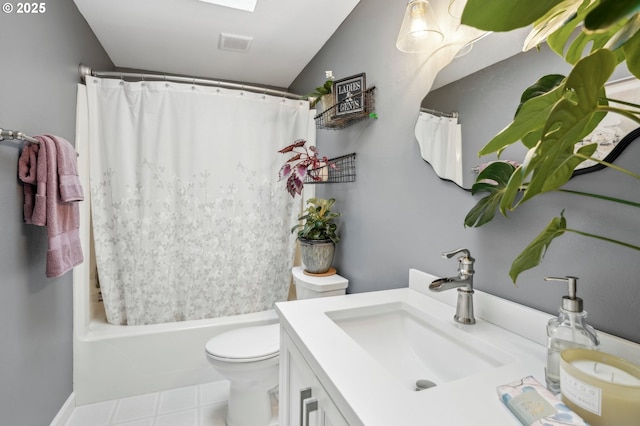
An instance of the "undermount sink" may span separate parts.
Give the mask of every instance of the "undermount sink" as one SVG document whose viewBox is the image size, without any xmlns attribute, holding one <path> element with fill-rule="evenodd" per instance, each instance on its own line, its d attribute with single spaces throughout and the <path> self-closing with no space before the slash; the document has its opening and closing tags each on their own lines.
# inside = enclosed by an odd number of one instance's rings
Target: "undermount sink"
<svg viewBox="0 0 640 426">
<path fill-rule="evenodd" d="M 415 389 L 417 380 L 428 380 L 438 385 L 502 366 L 515 360 L 512 356 L 460 328 L 477 326 L 460 326 L 442 321 L 403 302 L 394 302 L 340 310 L 327 311 L 326 315 L 406 388 Z"/>
</svg>

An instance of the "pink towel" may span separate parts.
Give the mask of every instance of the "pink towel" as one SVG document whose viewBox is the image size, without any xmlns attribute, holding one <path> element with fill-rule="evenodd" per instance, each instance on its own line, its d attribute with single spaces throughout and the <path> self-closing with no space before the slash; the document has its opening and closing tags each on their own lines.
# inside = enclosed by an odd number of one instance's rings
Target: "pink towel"
<svg viewBox="0 0 640 426">
<path fill-rule="evenodd" d="M 19 179 L 23 182 L 24 202 L 23 210 L 25 223 L 30 224 L 32 223 L 32 219 L 34 206 L 34 194 L 37 181 L 37 158 L 39 150 L 39 145 L 37 144 L 26 143 L 23 147 L 21 155 L 18 162 L 18 173 Z"/>
<path fill-rule="evenodd" d="M 44 135 L 50 138 L 55 142 L 57 153 L 58 184 L 59 188 L 61 201 L 66 202 L 80 201 L 84 200 L 83 190 L 79 178 L 77 168 L 77 154 L 74 148 L 69 142 L 62 138 L 52 135 Z"/>
<path fill-rule="evenodd" d="M 48 245 L 46 277 L 59 277 L 83 261 L 83 255 L 79 235 L 79 206 L 76 201 L 83 199 L 82 190 L 77 174 L 76 155 L 75 151 L 69 142 L 61 138 L 49 135 L 35 136 L 40 142 L 37 163 L 37 190 L 33 212 L 31 219 L 33 224 L 47 226 Z M 61 186 L 65 187 L 64 191 Z"/>
</svg>

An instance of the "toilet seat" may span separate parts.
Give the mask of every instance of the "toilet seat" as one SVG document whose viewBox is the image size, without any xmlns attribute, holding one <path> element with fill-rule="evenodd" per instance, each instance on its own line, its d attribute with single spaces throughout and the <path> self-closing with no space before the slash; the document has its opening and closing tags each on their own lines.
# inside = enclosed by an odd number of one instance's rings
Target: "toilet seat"
<svg viewBox="0 0 640 426">
<path fill-rule="evenodd" d="M 278 356 L 280 343 L 280 325 L 277 323 L 275 324 L 238 328 L 213 337 L 206 344 L 205 349 L 208 356 L 212 358 L 227 362 L 254 362 L 269 359 Z"/>
</svg>

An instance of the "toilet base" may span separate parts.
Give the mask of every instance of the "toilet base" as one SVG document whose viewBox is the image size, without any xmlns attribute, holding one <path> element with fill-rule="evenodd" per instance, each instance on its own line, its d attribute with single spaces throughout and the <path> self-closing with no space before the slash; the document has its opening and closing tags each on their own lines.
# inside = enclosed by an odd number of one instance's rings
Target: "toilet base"
<svg viewBox="0 0 640 426">
<path fill-rule="evenodd" d="M 266 389 L 262 387 L 248 387 L 243 384 L 237 384 L 231 383 L 230 387 L 226 422 L 227 426 L 271 426 L 277 424 L 277 414 L 273 414 L 270 389 Z"/>
</svg>

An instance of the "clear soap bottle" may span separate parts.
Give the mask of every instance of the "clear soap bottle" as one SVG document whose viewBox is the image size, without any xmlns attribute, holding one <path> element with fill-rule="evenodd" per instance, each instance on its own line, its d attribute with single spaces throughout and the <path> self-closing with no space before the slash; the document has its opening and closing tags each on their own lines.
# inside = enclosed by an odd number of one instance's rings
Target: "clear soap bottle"
<svg viewBox="0 0 640 426">
<path fill-rule="evenodd" d="M 547 362 L 545 373 L 547 388 L 555 394 L 560 393 L 560 355 L 563 350 L 574 348 L 596 349 L 600 344 L 595 329 L 585 322 L 587 314 L 583 309 L 583 300 L 576 296 L 578 277 L 567 276 L 566 278 L 546 277 L 544 281 L 559 281 L 568 283 L 569 294 L 563 297 L 558 317 L 550 320 L 547 326 L 548 343 Z"/>
</svg>

